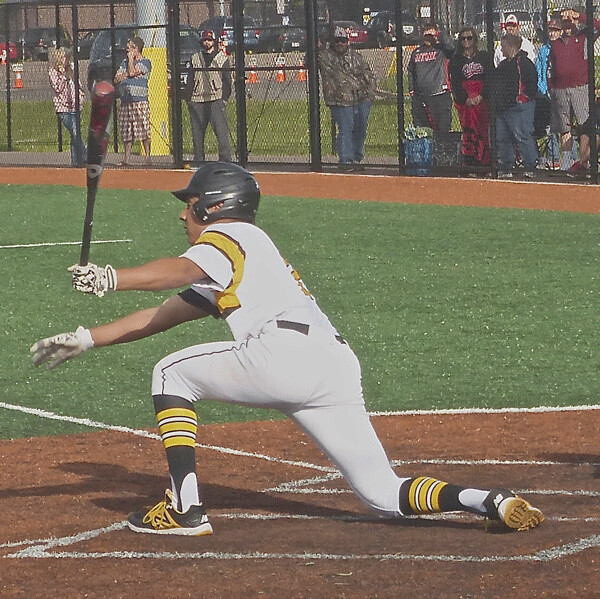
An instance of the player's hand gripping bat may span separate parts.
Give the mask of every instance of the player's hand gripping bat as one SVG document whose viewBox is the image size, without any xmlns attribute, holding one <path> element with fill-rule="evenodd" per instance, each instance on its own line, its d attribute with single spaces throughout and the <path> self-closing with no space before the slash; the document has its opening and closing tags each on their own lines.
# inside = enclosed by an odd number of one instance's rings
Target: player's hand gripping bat
<svg viewBox="0 0 600 599">
<path fill-rule="evenodd" d="M 112 106 L 115 100 L 116 94 L 115 87 L 109 81 L 101 81 L 96 83 L 92 91 L 90 123 L 88 133 L 87 164 L 87 200 L 79 265 L 85 266 L 88 262 L 92 232 L 94 205 L 99 182 L 103 169 L 103 164 L 109 142 L 109 124 Z"/>
</svg>

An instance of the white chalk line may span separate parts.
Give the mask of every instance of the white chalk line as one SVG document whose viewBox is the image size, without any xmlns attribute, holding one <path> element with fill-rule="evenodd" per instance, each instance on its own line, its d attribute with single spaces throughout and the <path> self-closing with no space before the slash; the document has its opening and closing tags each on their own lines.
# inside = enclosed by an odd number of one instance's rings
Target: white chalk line
<svg viewBox="0 0 600 599">
<path fill-rule="evenodd" d="M 88 419 L 62 415 L 36 408 L 32 408 L 4 402 L 0 402 L 0 408 L 17 411 L 44 418 L 66 422 L 93 428 L 131 434 L 151 439 L 160 440 L 160 435 L 145 430 L 116 425 L 112 425 Z M 420 464 L 453 465 L 514 465 L 599 466 L 599 463 L 580 463 L 548 461 L 502 460 L 452 460 L 433 459 L 429 460 L 392 460 L 392 465 Z M 262 454 L 225 447 L 196 443 L 196 447 L 226 454 L 252 458 L 326 472 L 339 477 L 339 472 L 333 467 L 323 466 L 301 461 L 287 460 Z M 579 408 L 567 407 L 561 409 L 552 407 L 541 408 L 510 409 L 515 412 L 548 411 L 572 411 L 576 409 L 598 409 L 600 406 L 584 406 Z M 425 411 L 421 412 L 405 412 L 390 413 L 386 415 L 398 415 L 423 413 L 440 414 L 448 412 Z M 475 409 L 471 411 L 461 409 L 460 413 L 493 413 L 493 411 Z M 381 416 L 385 413 L 376 413 Z"/>
<path fill-rule="evenodd" d="M 81 245 L 81 241 L 73 241 L 71 242 L 47 242 L 24 244 L 0 245 L 0 249 L 7 249 L 28 248 L 43 247 L 64 246 Z M 92 244 L 128 243 L 133 241 L 130 239 L 116 239 L 114 240 L 99 240 L 91 241 Z"/>
<path fill-rule="evenodd" d="M 549 562 L 568 556 L 572 556 L 589 549 L 600 547 L 600 535 L 592 535 L 575 541 L 528 554 L 483 556 L 448 554 L 417 554 L 395 553 L 373 554 L 289 553 L 252 552 L 246 553 L 233 553 L 206 551 L 202 552 L 151 552 L 129 551 L 97 552 L 49 551 L 58 547 L 64 547 L 92 539 L 101 535 L 124 529 L 126 522 L 119 522 L 109 526 L 60 538 L 53 537 L 35 542 L 23 542 L 32 545 L 19 551 L 2 556 L 3 559 L 120 559 L 201 560 L 269 560 L 360 561 L 372 560 L 383 561 L 469 562 L 473 563 L 530 562 Z"/>
<path fill-rule="evenodd" d="M 255 552 L 246 554 L 211 552 L 192 553 L 146 552 L 127 551 L 121 552 L 54 552 L 48 553 L 48 549 L 72 544 L 90 539 L 102 534 L 125 528 L 126 522 L 119 522 L 107 527 L 57 539 L 17 542 L 0 545 L 0 549 L 28 545 L 32 547 L 2 557 L 6 559 L 29 558 L 53 558 L 92 559 L 107 558 L 130 559 L 208 559 L 231 560 L 272 559 L 307 560 L 400 560 L 468 562 L 549 561 L 578 553 L 586 549 L 600 546 L 600 535 L 595 535 L 533 554 L 513 556 L 475 556 L 395 554 L 355 555 L 351 554 L 267 553 Z M 279 492 L 349 493 L 349 490 L 331 489 L 303 489 L 302 486 L 342 478 L 337 470 L 303 462 L 298 462 L 222 447 L 198 444 L 198 447 L 225 453 L 288 464 L 325 471 L 326 475 L 283 484 L 264 491 Z M 127 433 L 158 440 L 160 436 L 142 429 L 110 425 L 92 420 L 60 415 L 48 411 L 0 402 L 0 408 L 10 409 L 51 419 L 60 420 L 89 427 Z M 598 465 L 594 463 L 575 464 L 568 462 L 509 460 L 437 460 L 394 460 L 394 465 L 417 463 L 476 465 L 486 464 L 515 465 Z M 588 491 L 539 490 L 519 490 L 525 494 L 551 494 L 596 496 L 600 494 Z M 246 515 L 210 515 L 215 518 L 281 519 L 282 515 Z M 595 518 L 563 518 L 551 518 L 563 522 L 597 522 Z M 420 517 L 432 519 L 465 518 L 465 515 L 440 514 Z M 286 515 L 282 517 L 302 520 L 317 518 L 331 520 L 336 517 Z M 441 414 L 438 411 L 389 413 L 388 415 L 424 413 Z M 460 413 L 492 413 L 486 410 L 461 410 Z M 597 409 L 596 405 L 579 408 L 566 407 L 565 411 L 580 409 Z M 533 411 L 563 411 L 556 408 L 545 410 L 536 407 Z M 373 520 L 367 516 L 356 516 L 357 520 Z M 514 410 L 509 411 L 528 412 L 532 409 Z M 339 518 L 348 521 L 348 516 Z"/>
</svg>

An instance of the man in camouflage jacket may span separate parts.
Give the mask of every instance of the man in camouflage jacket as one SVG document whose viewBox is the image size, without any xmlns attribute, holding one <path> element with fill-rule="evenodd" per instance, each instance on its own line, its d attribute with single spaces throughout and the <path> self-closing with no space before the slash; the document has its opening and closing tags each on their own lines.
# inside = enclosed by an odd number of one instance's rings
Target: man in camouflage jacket
<svg viewBox="0 0 600 599">
<path fill-rule="evenodd" d="M 371 104 L 375 98 L 376 80 L 372 70 L 362 55 L 350 47 L 348 33 L 341 27 L 335 27 L 329 48 L 322 48 L 319 52 L 319 68 L 321 75 L 323 95 L 327 106 L 331 109 L 332 119 L 338 129 L 336 141 L 340 165 L 343 170 L 362 170 L 361 162 L 364 156 L 364 146 Z"/>
</svg>

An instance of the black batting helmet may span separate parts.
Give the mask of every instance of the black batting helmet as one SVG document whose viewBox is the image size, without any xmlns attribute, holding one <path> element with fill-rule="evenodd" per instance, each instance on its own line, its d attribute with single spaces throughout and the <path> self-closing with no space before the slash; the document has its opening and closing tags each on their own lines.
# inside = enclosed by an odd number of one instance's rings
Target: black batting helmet
<svg viewBox="0 0 600 599">
<path fill-rule="evenodd" d="M 253 175 L 241 166 L 227 162 L 209 162 L 202 165 L 192 177 L 186 188 L 172 192 L 174 196 L 186 203 L 190 197 L 198 196 L 199 200 L 193 206 L 194 213 L 202 223 L 208 224 L 223 218 L 231 218 L 254 224 L 260 196 L 260 190 L 257 182 Z M 207 209 L 222 203 L 220 208 L 212 212 Z"/>
</svg>

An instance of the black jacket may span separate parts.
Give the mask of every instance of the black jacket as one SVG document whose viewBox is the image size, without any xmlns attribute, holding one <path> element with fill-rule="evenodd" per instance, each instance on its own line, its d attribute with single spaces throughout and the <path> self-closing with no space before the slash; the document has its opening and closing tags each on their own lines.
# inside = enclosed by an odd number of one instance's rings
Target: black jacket
<svg viewBox="0 0 600 599">
<path fill-rule="evenodd" d="M 495 107 L 498 112 L 514 107 L 519 103 L 525 103 L 535 99 L 537 91 L 537 71 L 535 66 L 524 51 L 520 50 L 513 58 L 503 60 L 494 71 L 494 92 L 492 97 Z"/>
</svg>

